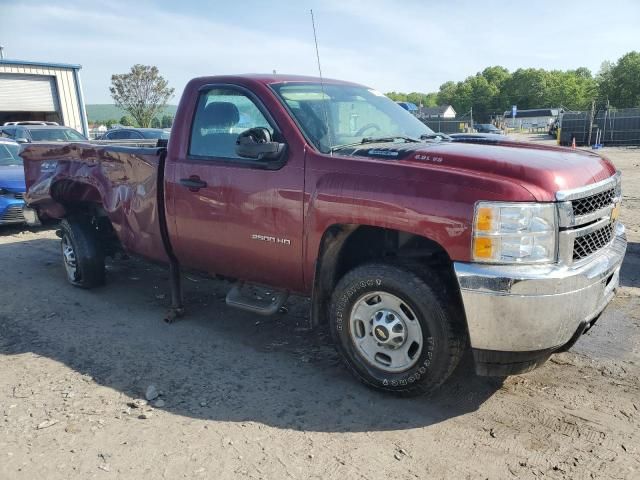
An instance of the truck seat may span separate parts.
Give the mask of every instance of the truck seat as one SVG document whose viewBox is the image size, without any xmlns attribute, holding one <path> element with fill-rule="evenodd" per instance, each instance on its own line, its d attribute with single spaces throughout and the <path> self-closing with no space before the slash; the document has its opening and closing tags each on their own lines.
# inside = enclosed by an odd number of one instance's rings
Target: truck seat
<svg viewBox="0 0 640 480">
<path fill-rule="evenodd" d="M 237 158 L 235 151 L 235 146 L 238 134 L 230 132 L 231 128 L 235 126 L 239 121 L 240 116 L 237 108 L 232 102 L 212 102 L 205 107 L 202 111 L 197 113 L 192 131 L 190 154 L 200 156 L 230 158 Z"/>
</svg>

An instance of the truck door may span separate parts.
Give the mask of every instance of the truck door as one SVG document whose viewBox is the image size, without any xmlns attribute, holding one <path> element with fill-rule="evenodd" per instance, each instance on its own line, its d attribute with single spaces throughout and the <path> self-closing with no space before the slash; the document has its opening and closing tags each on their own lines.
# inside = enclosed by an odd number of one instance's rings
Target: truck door
<svg viewBox="0 0 640 480">
<path fill-rule="evenodd" d="M 275 140 L 284 141 L 278 127 L 264 106 L 252 93 L 241 87 L 225 85 L 200 91 L 191 127 L 189 145 L 184 155 L 168 159 L 166 173 L 168 222 L 174 251 L 182 265 L 209 272 L 296 291 L 302 291 L 302 256 L 303 158 L 289 151 L 278 161 L 253 160 L 239 157 L 234 150 L 238 135 L 249 128 L 262 127 L 268 128 Z"/>
</svg>

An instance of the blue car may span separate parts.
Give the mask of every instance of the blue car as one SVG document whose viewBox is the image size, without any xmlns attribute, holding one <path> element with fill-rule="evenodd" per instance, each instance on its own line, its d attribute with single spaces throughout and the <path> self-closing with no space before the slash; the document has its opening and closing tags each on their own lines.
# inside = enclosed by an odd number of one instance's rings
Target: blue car
<svg viewBox="0 0 640 480">
<path fill-rule="evenodd" d="M 22 158 L 18 154 L 20 147 L 18 143 L 5 139 L 0 138 L 0 225 L 11 224 L 24 223 L 25 220 L 23 215 L 24 195 L 26 190 Z"/>
</svg>

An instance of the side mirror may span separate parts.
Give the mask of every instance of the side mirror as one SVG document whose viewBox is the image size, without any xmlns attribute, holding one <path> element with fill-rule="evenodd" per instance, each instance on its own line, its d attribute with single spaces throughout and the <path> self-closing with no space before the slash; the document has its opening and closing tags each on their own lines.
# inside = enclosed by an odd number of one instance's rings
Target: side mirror
<svg viewBox="0 0 640 480">
<path fill-rule="evenodd" d="M 18 143 L 29 143 L 29 140 L 27 138 L 23 137 L 18 137 L 20 138 L 15 138 L 15 141 Z"/>
<path fill-rule="evenodd" d="M 235 153 L 240 157 L 258 160 L 272 160 L 277 159 L 282 155 L 286 148 L 286 144 L 272 141 L 270 132 L 266 128 L 260 127 L 249 129 L 239 135 L 236 141 Z"/>
</svg>

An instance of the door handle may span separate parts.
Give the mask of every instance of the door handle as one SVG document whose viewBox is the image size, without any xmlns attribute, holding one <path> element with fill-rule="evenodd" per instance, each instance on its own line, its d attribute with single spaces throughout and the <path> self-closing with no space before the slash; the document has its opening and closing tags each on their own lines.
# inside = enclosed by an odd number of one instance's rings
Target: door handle
<svg viewBox="0 0 640 480">
<path fill-rule="evenodd" d="M 180 184 L 188 188 L 190 191 L 195 192 L 203 188 L 207 188 L 207 183 L 199 178 L 198 176 L 194 175 L 188 178 L 184 178 L 179 180 Z"/>
</svg>

